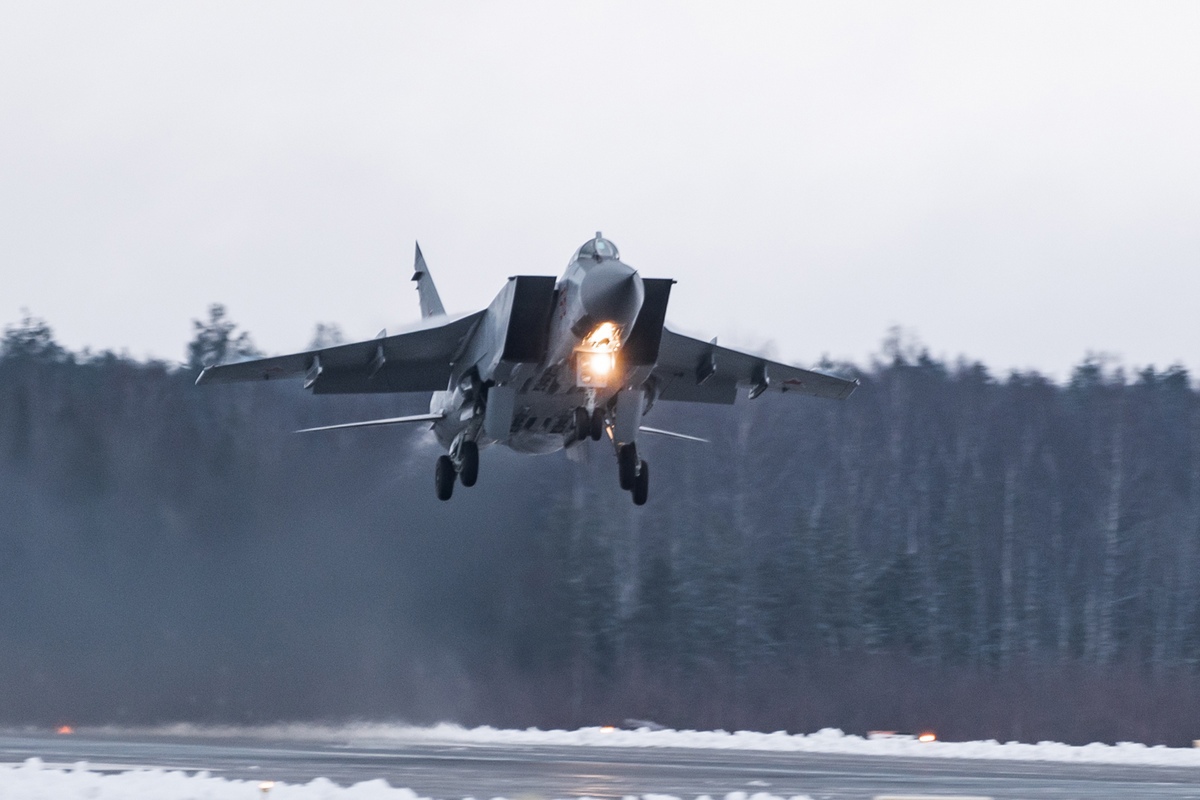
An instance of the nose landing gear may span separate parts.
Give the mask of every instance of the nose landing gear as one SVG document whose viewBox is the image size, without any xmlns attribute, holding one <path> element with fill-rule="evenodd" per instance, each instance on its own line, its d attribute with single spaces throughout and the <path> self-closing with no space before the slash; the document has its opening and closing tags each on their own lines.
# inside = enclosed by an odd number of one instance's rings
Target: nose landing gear
<svg viewBox="0 0 1200 800">
<path fill-rule="evenodd" d="M 586 408 L 582 407 L 577 407 L 574 411 L 574 417 L 573 422 L 576 441 L 582 441 L 588 438 L 591 432 L 591 418 Z"/>
<path fill-rule="evenodd" d="M 589 413 L 586 408 L 581 406 L 575 409 L 572 422 L 576 441 L 583 441 L 589 438 L 594 441 L 600 441 L 605 432 L 606 425 L 605 410 L 601 407 L 596 407 Z"/>
</svg>

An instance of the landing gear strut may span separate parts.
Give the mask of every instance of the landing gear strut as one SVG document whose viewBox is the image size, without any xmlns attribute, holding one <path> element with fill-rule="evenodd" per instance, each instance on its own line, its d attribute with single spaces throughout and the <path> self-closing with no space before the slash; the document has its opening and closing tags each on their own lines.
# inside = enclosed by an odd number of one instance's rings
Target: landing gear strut
<svg viewBox="0 0 1200 800">
<path fill-rule="evenodd" d="M 605 414 L 602 408 L 598 407 L 593 410 L 590 419 L 590 436 L 593 441 L 599 441 L 603 436 L 605 429 Z"/>
</svg>

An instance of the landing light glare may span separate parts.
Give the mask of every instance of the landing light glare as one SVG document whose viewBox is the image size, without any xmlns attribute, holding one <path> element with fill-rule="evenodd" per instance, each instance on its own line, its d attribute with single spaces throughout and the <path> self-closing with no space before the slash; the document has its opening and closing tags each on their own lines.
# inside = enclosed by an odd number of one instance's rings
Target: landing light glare
<svg viewBox="0 0 1200 800">
<path fill-rule="evenodd" d="M 620 348 L 620 332 L 617 326 L 611 322 L 602 322 L 584 339 L 584 347 L 590 350 L 612 352 Z"/>
<path fill-rule="evenodd" d="M 590 354 L 590 365 L 592 372 L 598 375 L 605 375 L 611 371 L 614 365 L 614 357 L 612 353 L 606 352 L 598 352 Z"/>
</svg>

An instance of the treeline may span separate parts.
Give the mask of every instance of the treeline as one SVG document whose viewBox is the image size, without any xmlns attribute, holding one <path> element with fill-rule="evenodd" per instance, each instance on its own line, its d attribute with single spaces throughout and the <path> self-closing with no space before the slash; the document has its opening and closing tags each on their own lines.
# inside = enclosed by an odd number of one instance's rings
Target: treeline
<svg viewBox="0 0 1200 800">
<path fill-rule="evenodd" d="M 479 484 L 442 505 L 432 495 L 436 445 L 424 432 L 385 430 L 293 436 L 304 425 L 424 411 L 425 397 L 310 397 L 290 383 L 195 389 L 195 369 L 64 351 L 43 322 L 29 318 L 7 328 L 0 350 L 0 713 L 4 722 L 257 721 L 352 718 L 571 726 L 649 718 L 670 726 L 805 730 L 937 729 L 943 736 L 1186 743 L 1200 735 L 1200 397 L 1183 368 L 1126 370 L 1088 359 L 1061 385 L 1033 372 L 995 376 L 979 363 L 943 363 L 893 337 L 870 366 L 822 365 L 860 378 L 863 387 L 846 403 L 770 395 L 727 408 L 665 404 L 650 411 L 649 423 L 709 437 L 711 446 L 650 438 L 641 445 L 652 469 L 651 502 L 638 510 L 618 488 L 612 450 L 593 443 L 586 463 L 485 450 Z M 188 362 L 255 350 L 249 339 L 215 308 L 187 349 Z"/>
</svg>

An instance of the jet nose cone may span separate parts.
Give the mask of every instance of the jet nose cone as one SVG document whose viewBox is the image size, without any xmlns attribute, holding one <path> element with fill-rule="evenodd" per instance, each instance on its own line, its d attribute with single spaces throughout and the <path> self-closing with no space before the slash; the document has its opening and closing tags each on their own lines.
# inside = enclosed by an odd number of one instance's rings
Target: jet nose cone
<svg viewBox="0 0 1200 800">
<path fill-rule="evenodd" d="M 581 285 L 581 300 L 586 315 L 595 322 L 610 321 L 627 333 L 636 319 L 644 299 L 644 288 L 642 280 L 636 271 L 624 264 L 609 261 L 592 267 L 584 278 Z"/>
</svg>

